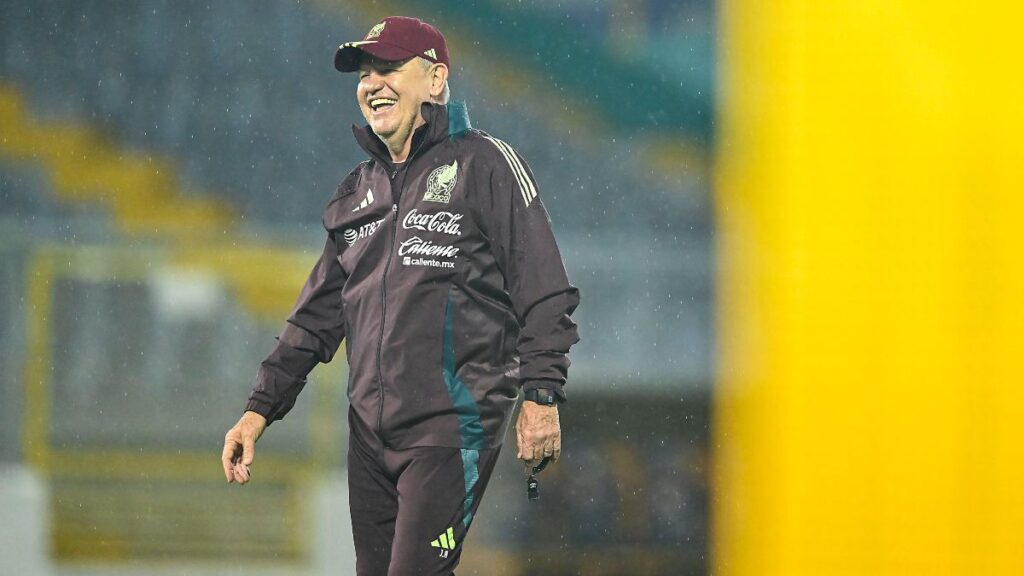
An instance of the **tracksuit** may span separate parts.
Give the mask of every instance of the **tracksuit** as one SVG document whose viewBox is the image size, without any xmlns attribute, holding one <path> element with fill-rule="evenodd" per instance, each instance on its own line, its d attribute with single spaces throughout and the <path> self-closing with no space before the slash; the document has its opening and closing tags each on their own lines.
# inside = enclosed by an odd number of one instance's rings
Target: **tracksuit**
<svg viewBox="0 0 1024 576">
<path fill-rule="evenodd" d="M 348 459 L 350 498 L 359 574 L 450 574 L 457 564 L 462 543 L 492 470 L 521 388 L 547 388 L 563 399 L 570 346 L 578 341 L 576 324 L 569 318 L 579 302 L 578 290 L 570 284 L 530 167 L 508 144 L 471 127 L 464 103 L 444 105 L 425 103 L 420 110 L 426 123 L 415 131 L 407 161 L 394 164 L 383 142 L 367 127 L 353 127 L 354 136 L 369 156 L 342 181 L 323 213 L 327 241 L 270 355 L 262 362 L 246 409 L 260 413 L 271 423 L 289 412 L 314 365 L 331 361 L 343 338 L 347 343 L 350 440 Z"/>
</svg>

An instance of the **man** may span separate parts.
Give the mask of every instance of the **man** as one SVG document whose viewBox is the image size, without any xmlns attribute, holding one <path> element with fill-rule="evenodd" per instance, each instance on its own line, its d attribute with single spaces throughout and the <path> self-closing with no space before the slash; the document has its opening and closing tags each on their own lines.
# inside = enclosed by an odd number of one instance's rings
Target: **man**
<svg viewBox="0 0 1024 576">
<path fill-rule="evenodd" d="M 458 563 L 463 542 L 496 461 L 521 386 L 525 398 L 516 424 L 518 456 L 529 469 L 547 456 L 556 461 L 562 451 L 557 406 L 562 400 L 570 346 L 579 340 L 571 315 L 578 303 L 578 291 L 569 284 L 536 184 L 524 160 L 507 144 L 471 127 L 464 103 L 448 102 L 449 57 L 445 38 L 433 26 L 412 18 L 388 17 L 373 27 L 363 40 L 341 45 L 334 62 L 339 72 L 359 72 L 357 99 L 368 126 L 353 129 L 357 141 L 370 157 L 345 178 L 323 212 L 327 242 L 271 354 L 262 363 L 243 417 L 227 434 L 222 459 L 227 482 L 248 483 L 255 443 L 266 427 L 291 409 L 309 371 L 319 362 L 330 362 L 344 337 L 349 370 L 349 496 L 358 574 L 451 574 Z"/>
</svg>

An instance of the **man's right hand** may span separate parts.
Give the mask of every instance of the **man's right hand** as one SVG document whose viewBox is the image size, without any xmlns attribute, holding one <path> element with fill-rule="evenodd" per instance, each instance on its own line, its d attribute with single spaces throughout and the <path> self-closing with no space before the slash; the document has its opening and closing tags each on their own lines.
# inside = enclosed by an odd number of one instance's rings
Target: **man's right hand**
<svg viewBox="0 0 1024 576">
<path fill-rule="evenodd" d="M 239 484 L 244 484 L 250 480 L 250 473 L 249 466 L 253 463 L 256 442 L 262 434 L 267 425 L 266 419 L 256 412 L 246 411 L 235 426 L 227 432 L 222 456 L 222 463 L 225 475 L 228 483 L 235 482 Z"/>
</svg>

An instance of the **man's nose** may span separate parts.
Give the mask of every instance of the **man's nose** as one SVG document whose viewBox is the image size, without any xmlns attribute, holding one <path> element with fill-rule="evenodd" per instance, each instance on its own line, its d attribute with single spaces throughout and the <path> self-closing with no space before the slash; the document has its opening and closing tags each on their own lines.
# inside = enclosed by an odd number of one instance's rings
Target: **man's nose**
<svg viewBox="0 0 1024 576">
<path fill-rule="evenodd" d="M 374 89 L 379 88 L 382 84 L 383 76 L 375 71 L 369 71 L 360 81 L 369 89 Z"/>
</svg>

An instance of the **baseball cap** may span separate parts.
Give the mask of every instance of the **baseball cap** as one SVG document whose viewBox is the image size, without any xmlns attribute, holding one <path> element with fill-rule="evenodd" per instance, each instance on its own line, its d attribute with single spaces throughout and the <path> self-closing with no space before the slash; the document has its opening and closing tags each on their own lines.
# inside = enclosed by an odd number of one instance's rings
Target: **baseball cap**
<svg viewBox="0 0 1024 576">
<path fill-rule="evenodd" d="M 342 72 L 352 72 L 358 70 L 360 57 L 363 52 L 382 60 L 389 61 L 405 60 L 414 56 L 418 56 L 435 63 L 442 63 L 450 67 L 449 56 L 445 38 L 434 26 L 415 18 L 399 16 L 390 16 L 382 20 L 370 29 L 363 40 L 342 44 L 338 49 L 335 56 L 335 68 Z"/>
</svg>

